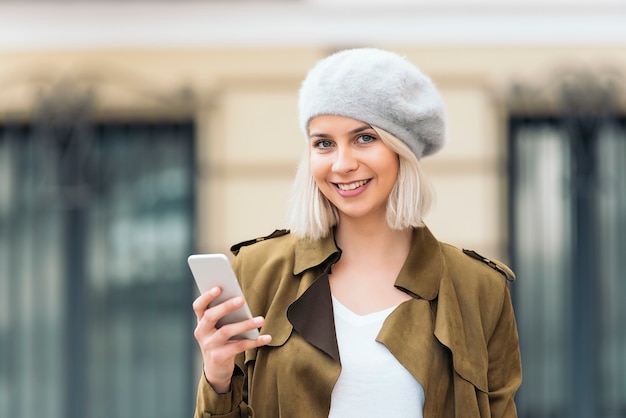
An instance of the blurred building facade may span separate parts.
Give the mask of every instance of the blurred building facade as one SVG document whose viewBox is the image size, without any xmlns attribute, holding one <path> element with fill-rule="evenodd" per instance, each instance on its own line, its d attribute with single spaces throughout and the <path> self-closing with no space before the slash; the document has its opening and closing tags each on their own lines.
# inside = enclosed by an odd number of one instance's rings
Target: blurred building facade
<svg viewBox="0 0 626 418">
<path fill-rule="evenodd" d="M 281 1 L 99 3 L 75 2 L 0 5 L 0 416 L 31 417 L 44 410 L 49 417 L 190 417 L 200 365 L 192 333 L 194 321 L 190 306 L 195 291 L 185 258 L 191 252 L 226 252 L 232 244 L 283 228 L 292 179 L 306 141 L 297 124 L 297 93 L 307 69 L 328 53 L 345 47 L 378 46 L 404 54 L 432 78 L 445 98 L 450 126 L 448 147 L 422 162 L 437 191 L 437 203 L 425 221 L 440 239 L 513 264 L 519 279 L 512 287 L 520 331 L 525 379 L 518 400 L 521 417 L 626 417 L 626 332 L 620 324 L 625 316 L 626 190 L 626 27 L 626 8 L 616 1 L 533 2 L 445 1 Z"/>
</svg>

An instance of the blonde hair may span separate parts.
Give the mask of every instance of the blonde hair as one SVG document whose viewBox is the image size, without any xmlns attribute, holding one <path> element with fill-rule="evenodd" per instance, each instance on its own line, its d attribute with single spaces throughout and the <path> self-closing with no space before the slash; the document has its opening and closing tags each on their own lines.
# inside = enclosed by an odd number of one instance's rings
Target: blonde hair
<svg viewBox="0 0 626 418">
<path fill-rule="evenodd" d="M 399 166 L 398 177 L 388 199 L 386 214 L 387 222 L 390 228 L 396 230 L 423 226 L 423 218 L 427 213 L 433 201 L 434 196 L 431 184 L 425 177 L 417 158 L 405 143 L 391 134 L 377 127 L 372 127 L 378 134 L 385 145 L 398 154 L 399 158 Z M 288 214 L 289 216 L 288 225 L 292 233 L 302 238 L 316 240 L 326 237 L 339 220 L 339 216 L 337 210 L 321 192 L 314 181 L 311 171 L 309 158 L 310 152 L 310 147 L 303 154 L 294 180 Z"/>
</svg>

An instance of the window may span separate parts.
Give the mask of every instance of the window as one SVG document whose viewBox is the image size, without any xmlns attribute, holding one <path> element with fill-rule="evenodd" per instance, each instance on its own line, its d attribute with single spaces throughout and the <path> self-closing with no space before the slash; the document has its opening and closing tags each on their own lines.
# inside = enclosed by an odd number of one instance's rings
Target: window
<svg viewBox="0 0 626 418">
<path fill-rule="evenodd" d="M 510 121 L 511 195 L 511 228 L 513 264 L 519 279 L 514 285 L 513 294 L 520 336 L 524 380 L 518 395 L 518 410 L 520 418 L 611 418 L 626 417 L 626 329 L 623 322 L 626 317 L 626 170 L 626 119 L 613 119 L 590 113 L 573 113 L 559 117 L 512 117 Z"/>
<path fill-rule="evenodd" d="M 27 418 L 42 415 L 53 418 L 114 417 L 179 417 L 192 415 L 194 392 L 192 314 L 190 306 L 194 290 L 186 259 L 193 249 L 193 156 L 194 130 L 191 122 L 116 122 L 92 124 L 80 117 L 60 120 L 53 118 L 36 124 L 6 123 L 0 127 L 0 346 L 0 417 Z"/>
</svg>

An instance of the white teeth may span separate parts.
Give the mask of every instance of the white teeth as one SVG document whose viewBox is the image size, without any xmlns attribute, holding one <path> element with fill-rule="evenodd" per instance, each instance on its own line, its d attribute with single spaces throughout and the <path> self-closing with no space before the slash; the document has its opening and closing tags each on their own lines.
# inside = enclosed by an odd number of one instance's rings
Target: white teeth
<svg viewBox="0 0 626 418">
<path fill-rule="evenodd" d="M 341 190 L 346 191 L 354 190 L 355 189 L 362 186 L 367 183 L 367 180 L 364 180 L 360 181 L 348 184 L 337 184 L 337 185 Z"/>
</svg>

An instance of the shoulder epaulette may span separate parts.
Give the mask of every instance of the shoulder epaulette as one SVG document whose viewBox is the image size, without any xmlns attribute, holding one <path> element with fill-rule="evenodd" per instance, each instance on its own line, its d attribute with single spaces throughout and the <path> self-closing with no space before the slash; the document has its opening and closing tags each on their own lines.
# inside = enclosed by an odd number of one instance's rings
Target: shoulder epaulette
<svg viewBox="0 0 626 418">
<path fill-rule="evenodd" d="M 508 282 L 515 282 L 515 276 L 513 272 L 505 266 L 502 266 L 496 262 L 489 259 L 483 256 L 472 250 L 467 249 L 463 249 L 463 253 L 469 256 L 486 264 L 504 276 Z"/>
<path fill-rule="evenodd" d="M 281 230 L 276 230 L 272 233 L 266 236 L 257 238 L 250 240 L 244 241 L 234 245 L 229 250 L 236 256 L 241 248 L 247 246 L 263 241 L 274 238 L 289 234 L 291 232 L 286 229 L 279 229 Z"/>
</svg>

